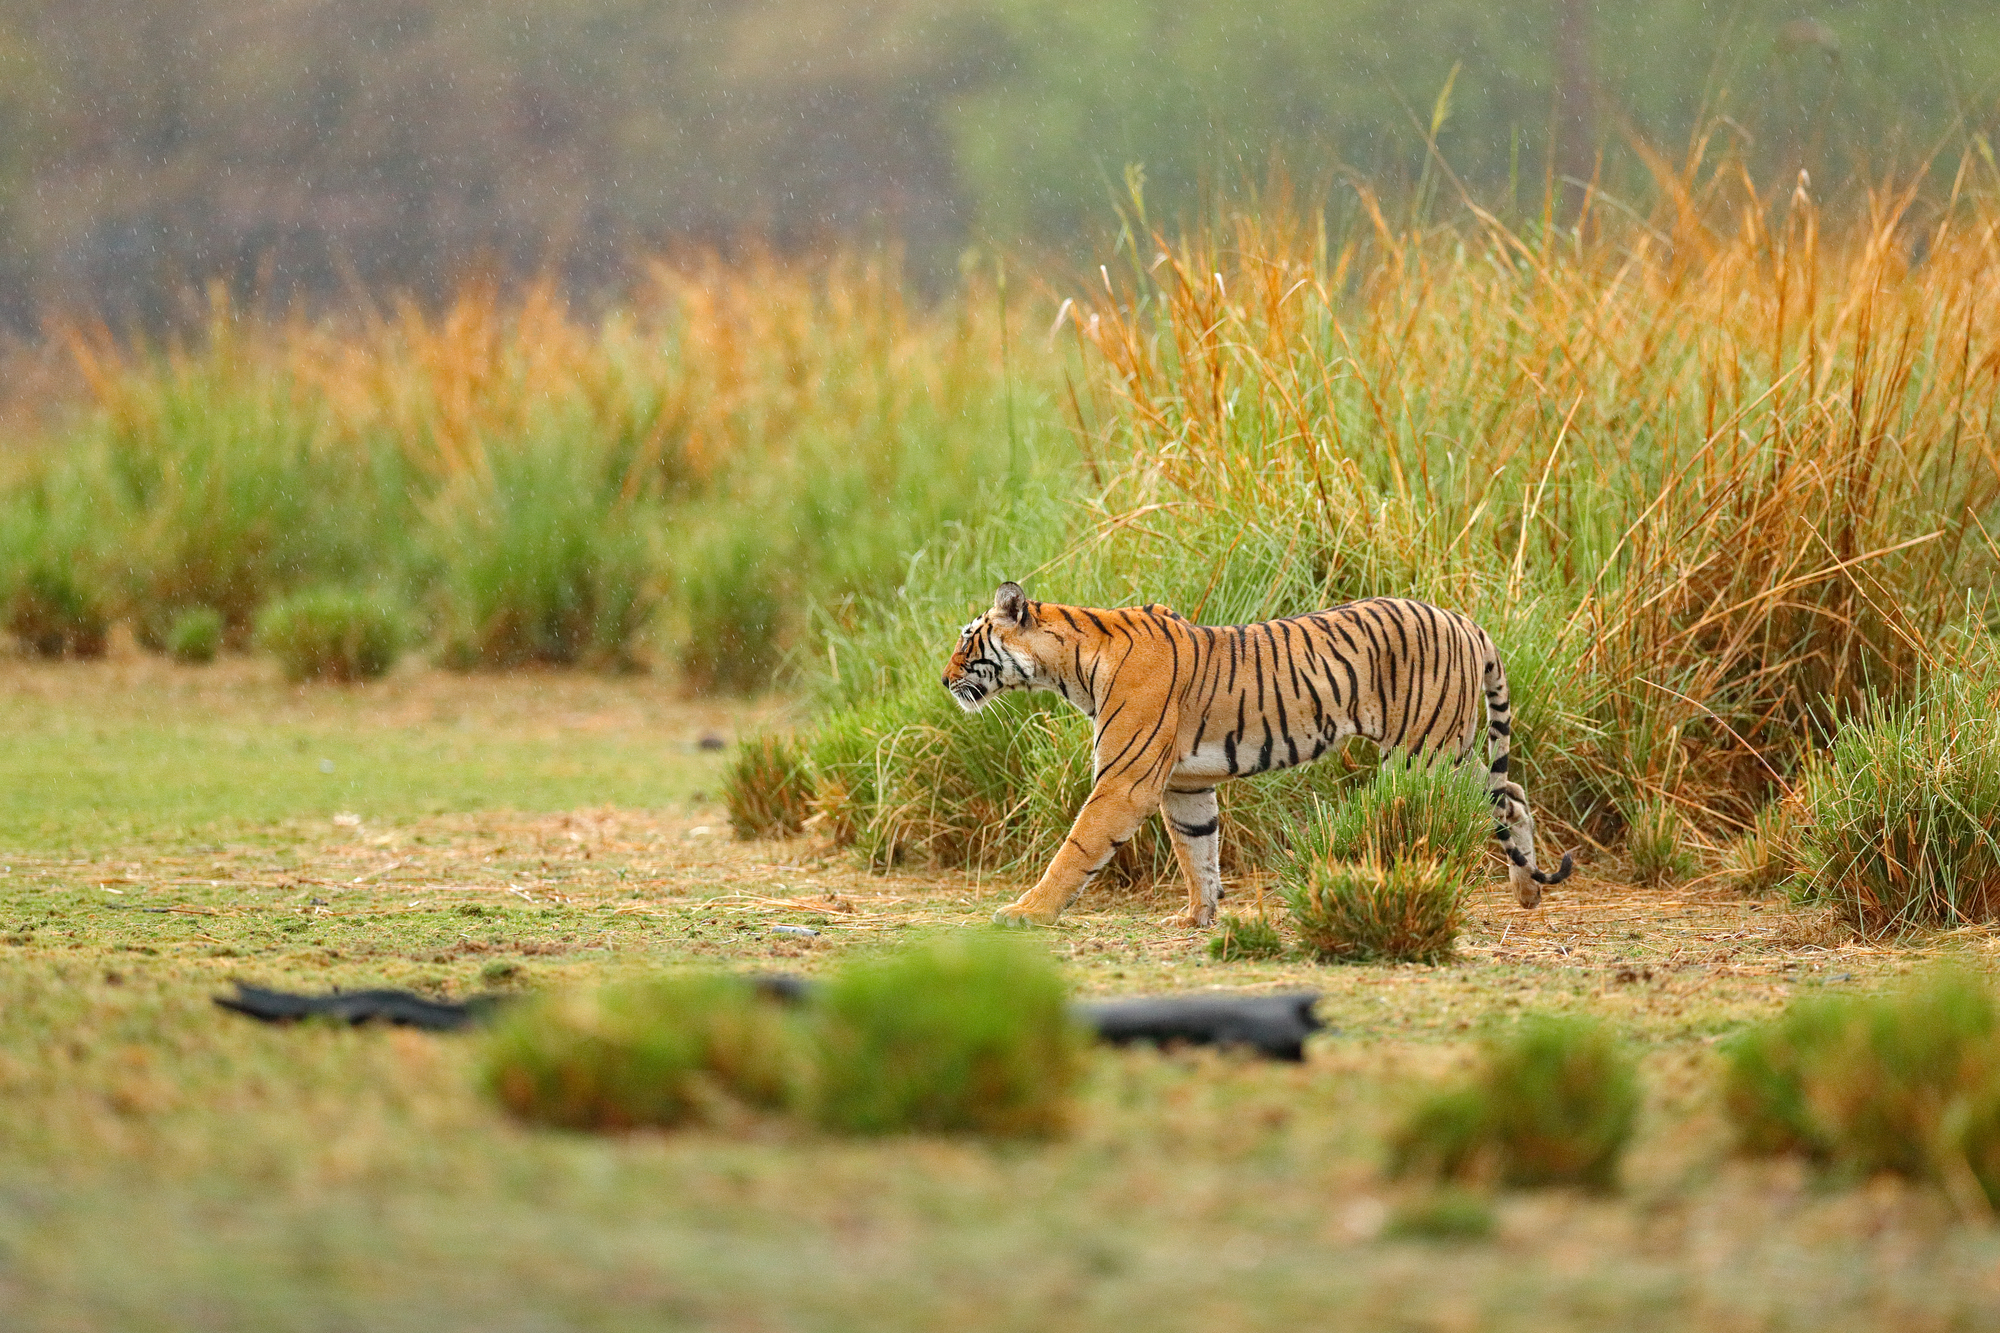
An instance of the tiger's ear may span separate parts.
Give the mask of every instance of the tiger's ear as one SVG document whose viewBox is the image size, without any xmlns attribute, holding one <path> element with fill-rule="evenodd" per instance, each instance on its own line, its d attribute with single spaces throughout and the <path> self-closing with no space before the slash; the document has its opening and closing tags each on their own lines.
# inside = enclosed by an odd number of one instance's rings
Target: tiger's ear
<svg viewBox="0 0 2000 1333">
<path fill-rule="evenodd" d="M 1028 603 L 1024 593 L 1018 584 L 1010 581 L 1001 584 L 995 592 L 992 613 L 997 621 L 1017 627 L 1029 623 Z"/>
</svg>

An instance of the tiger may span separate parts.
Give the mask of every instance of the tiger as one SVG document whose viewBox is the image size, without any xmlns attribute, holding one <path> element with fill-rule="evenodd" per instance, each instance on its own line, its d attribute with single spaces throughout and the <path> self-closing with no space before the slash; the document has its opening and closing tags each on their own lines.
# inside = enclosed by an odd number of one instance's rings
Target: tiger
<svg viewBox="0 0 2000 1333">
<path fill-rule="evenodd" d="M 1415 600 L 1377 596 L 1298 616 L 1234 626 L 1197 625 L 1161 604 L 1102 610 L 1032 600 L 1011 580 L 997 587 L 990 610 L 963 627 L 942 677 L 944 686 L 968 714 L 1009 691 L 1054 692 L 1094 721 L 1094 785 L 1041 880 L 993 916 L 1001 926 L 1053 925 L 1156 809 L 1162 813 L 1189 893 L 1188 907 L 1163 924 L 1189 930 L 1212 926 L 1221 897 L 1218 783 L 1313 762 L 1358 735 L 1410 763 L 1467 760 L 1478 738 L 1482 693 L 1489 758 L 1485 784 L 1519 904 L 1529 910 L 1573 871 L 1568 852 L 1552 875 L 1537 868 L 1533 822 L 1523 787 L 1508 777 L 1512 717 L 1506 674 L 1491 636 L 1463 615 Z"/>
</svg>

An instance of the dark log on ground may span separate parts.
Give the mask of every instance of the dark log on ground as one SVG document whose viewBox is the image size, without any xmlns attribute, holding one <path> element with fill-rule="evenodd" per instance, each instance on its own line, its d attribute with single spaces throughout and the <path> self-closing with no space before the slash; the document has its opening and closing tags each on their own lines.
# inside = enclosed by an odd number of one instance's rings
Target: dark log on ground
<svg viewBox="0 0 2000 1333">
<path fill-rule="evenodd" d="M 1103 1041 L 1118 1045 L 1140 1042 L 1248 1048 L 1272 1059 L 1302 1061 L 1304 1040 L 1323 1025 L 1314 1013 L 1317 992 L 1282 994 L 1211 994 L 1136 998 L 1074 1005 L 1071 1012 Z"/>
<path fill-rule="evenodd" d="M 437 1031 L 455 1031 L 483 1022 L 513 997 L 497 995 L 473 997 L 463 1002 L 435 1001 L 406 991 L 383 989 L 308 995 L 269 990 L 238 983 L 236 996 L 214 996 L 216 1005 L 268 1022 L 285 1023 L 312 1017 L 323 1017 L 355 1025 L 376 1021 Z"/>
<path fill-rule="evenodd" d="M 1273 1059 L 1302 1060 L 1304 1039 L 1322 1026 L 1313 1011 L 1318 994 L 1211 994 L 1151 997 L 1077 1004 L 1070 1009 L 1077 1021 L 1104 1042 L 1203 1045 L 1249 1049 Z M 383 989 L 310 995 L 269 990 L 238 984 L 237 995 L 214 997 L 217 1005 L 268 1022 L 291 1022 L 318 1016 L 356 1025 L 376 1021 L 437 1031 L 459 1030 L 487 1021 L 515 996 L 479 995 L 462 1002 L 436 1001 L 404 991 Z M 790 974 L 758 974 L 748 978 L 761 994 L 784 1003 L 802 1003 L 809 1000 L 816 983 Z"/>
</svg>

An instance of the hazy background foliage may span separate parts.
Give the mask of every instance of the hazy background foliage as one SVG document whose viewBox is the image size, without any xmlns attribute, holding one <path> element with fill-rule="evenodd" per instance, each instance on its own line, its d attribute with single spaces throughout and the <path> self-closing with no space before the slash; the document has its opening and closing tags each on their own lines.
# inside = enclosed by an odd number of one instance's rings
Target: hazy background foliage
<svg viewBox="0 0 2000 1333">
<path fill-rule="evenodd" d="M 1935 0 L 1512 0 L 1107 0 L 1085 7 L 1044 0 L 922 0 L 830 6 L 787 0 L 311 0 L 5 0 L 0 3 L 0 319 L 27 330 L 50 301 L 158 324 L 174 318 L 188 280 L 226 274 L 242 294 L 329 300 L 388 285 L 440 300 L 469 267 L 559 272 L 574 292 L 624 287 L 634 251 L 673 243 L 731 244 L 751 235 L 789 249 L 840 234 L 898 235 L 927 285 L 946 278 L 969 240 L 1066 246 L 1099 226 L 1126 163 L 1143 163 L 1160 214 L 1192 208 L 1204 183 L 1227 188 L 1259 176 L 1275 152 L 1330 191 L 1349 168 L 1376 180 L 1415 168 L 1440 90 L 1453 81 L 1439 149 L 1479 190 L 1538 208 L 1546 180 L 1594 174 L 1631 182 L 1642 142 L 1677 156 L 1710 117 L 1759 172 L 1807 165 L 1824 185 L 1923 157 L 1942 137 L 1992 129 L 2000 80 L 2000 9 Z"/>
</svg>

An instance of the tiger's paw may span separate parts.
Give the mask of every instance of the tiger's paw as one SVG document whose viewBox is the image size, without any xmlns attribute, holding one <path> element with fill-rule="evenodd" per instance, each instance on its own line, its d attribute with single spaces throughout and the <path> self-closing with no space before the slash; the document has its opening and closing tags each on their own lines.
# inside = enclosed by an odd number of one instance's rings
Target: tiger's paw
<svg viewBox="0 0 2000 1333">
<path fill-rule="evenodd" d="M 1160 919 L 1159 924 L 1166 929 L 1190 931 L 1205 929 L 1213 924 L 1215 914 L 1213 909 L 1189 909 Z"/>
<path fill-rule="evenodd" d="M 1042 912 L 1018 901 L 994 912 L 993 921 L 996 926 L 1012 928 L 1050 927 L 1054 925 L 1059 914 Z"/>
</svg>

